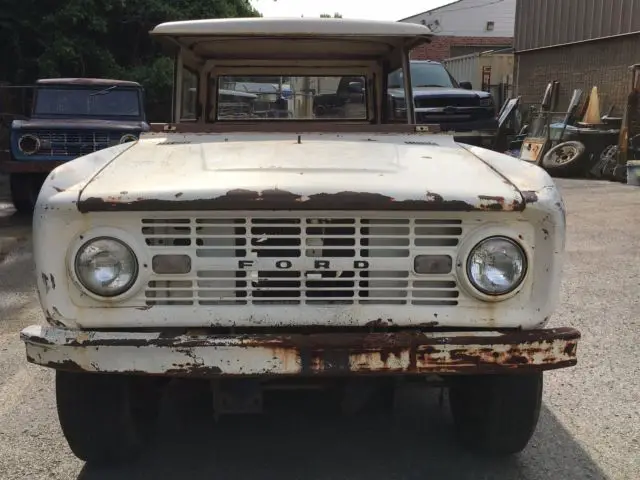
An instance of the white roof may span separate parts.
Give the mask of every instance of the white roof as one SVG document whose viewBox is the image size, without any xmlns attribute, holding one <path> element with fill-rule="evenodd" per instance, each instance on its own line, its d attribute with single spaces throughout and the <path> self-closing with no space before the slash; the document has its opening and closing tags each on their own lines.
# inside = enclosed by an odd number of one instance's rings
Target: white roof
<svg viewBox="0 0 640 480">
<path fill-rule="evenodd" d="M 301 59 L 312 60 L 351 60 L 378 59 L 386 56 L 397 48 L 413 48 L 430 40 L 431 34 L 427 27 L 417 24 L 347 19 L 299 18 L 256 18 L 211 19 L 162 23 L 149 32 L 171 49 L 179 47 L 202 59 L 287 60 Z"/>
<path fill-rule="evenodd" d="M 188 36 L 206 35 L 211 36 L 340 36 L 394 36 L 407 37 L 431 35 L 430 29 L 424 25 L 384 21 L 359 20 L 354 19 L 316 18 L 271 18 L 253 17 L 251 18 L 236 18 L 214 19 L 168 22 L 157 25 L 150 33 L 153 35 Z"/>
</svg>

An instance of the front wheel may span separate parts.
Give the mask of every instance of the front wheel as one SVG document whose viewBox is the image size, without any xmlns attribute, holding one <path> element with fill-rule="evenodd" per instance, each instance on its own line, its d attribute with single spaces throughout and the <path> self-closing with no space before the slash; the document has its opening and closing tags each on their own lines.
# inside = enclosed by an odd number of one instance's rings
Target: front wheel
<svg viewBox="0 0 640 480">
<path fill-rule="evenodd" d="M 10 176 L 10 189 L 12 202 L 18 213 L 23 214 L 32 214 L 41 188 L 46 178 L 46 174 L 18 173 L 12 173 Z"/>
<path fill-rule="evenodd" d="M 465 376 L 453 378 L 449 392 L 449 400 L 457 435 L 462 444 L 477 452 L 492 455 L 510 455 L 520 452 L 526 447 L 536 428 L 539 416 L 542 399 L 543 381 L 542 373 L 529 374 Z"/>
<path fill-rule="evenodd" d="M 56 371 L 56 390 L 58 417 L 64 434 L 73 453 L 82 460 L 98 464 L 112 464 L 134 459 L 152 437 L 158 416 L 160 400 L 160 385 L 156 378 L 102 374 L 80 373 Z"/>
</svg>

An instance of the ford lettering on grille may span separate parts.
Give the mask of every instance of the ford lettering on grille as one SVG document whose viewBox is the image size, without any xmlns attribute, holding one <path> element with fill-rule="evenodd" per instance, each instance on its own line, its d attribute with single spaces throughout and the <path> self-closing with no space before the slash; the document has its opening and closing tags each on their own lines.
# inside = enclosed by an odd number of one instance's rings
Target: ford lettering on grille
<svg viewBox="0 0 640 480">
<path fill-rule="evenodd" d="M 146 305 L 178 306 L 183 305 L 217 306 L 232 305 L 400 305 L 457 306 L 459 293 L 453 272 L 434 275 L 418 275 L 413 270 L 413 260 L 416 254 L 450 255 L 454 259 L 463 229 L 462 220 L 447 218 L 410 218 L 389 215 L 385 218 L 350 216 L 287 218 L 281 212 L 278 217 L 222 218 L 144 218 L 141 227 L 147 245 L 153 256 L 164 254 L 189 256 L 189 273 L 173 274 L 155 271 L 145 290 Z"/>
</svg>

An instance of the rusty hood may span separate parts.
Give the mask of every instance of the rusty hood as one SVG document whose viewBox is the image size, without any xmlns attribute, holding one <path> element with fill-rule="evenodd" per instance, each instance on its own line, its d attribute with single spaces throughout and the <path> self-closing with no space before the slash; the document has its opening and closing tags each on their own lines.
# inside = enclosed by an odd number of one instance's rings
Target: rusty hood
<svg viewBox="0 0 640 480">
<path fill-rule="evenodd" d="M 475 211 L 479 210 L 522 211 L 526 202 L 518 188 L 491 165 L 448 136 L 337 134 L 256 134 L 213 135 L 150 134 L 125 151 L 114 150 L 113 157 L 80 191 L 77 205 L 80 211 L 144 211 L 238 209 L 289 209 L 426 210 Z"/>
</svg>

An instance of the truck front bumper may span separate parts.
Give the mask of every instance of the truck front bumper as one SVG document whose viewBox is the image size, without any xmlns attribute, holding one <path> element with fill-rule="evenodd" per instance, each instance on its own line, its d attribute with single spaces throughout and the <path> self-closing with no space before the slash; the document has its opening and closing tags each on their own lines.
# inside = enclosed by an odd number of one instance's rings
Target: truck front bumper
<svg viewBox="0 0 640 480">
<path fill-rule="evenodd" d="M 187 377 L 310 375 L 413 374 L 500 373 L 551 370 L 575 365 L 579 331 L 568 328 L 537 330 L 438 332 L 353 333 L 296 334 L 169 335 L 165 333 L 113 332 L 70 330 L 46 326 L 29 326 L 21 332 L 29 362 L 57 369 L 72 371 L 156 375 Z"/>
<path fill-rule="evenodd" d="M 32 160 L 28 161 L 24 160 L 12 160 L 0 161 L 0 173 L 48 173 L 64 163 L 64 161 L 50 160 L 42 159 L 44 160 Z M 68 159 L 72 160 L 73 158 Z"/>
</svg>

